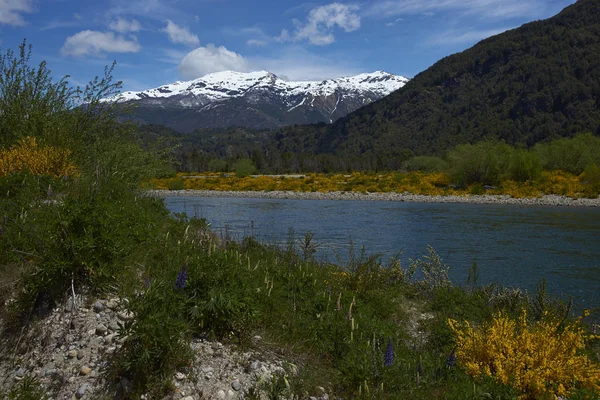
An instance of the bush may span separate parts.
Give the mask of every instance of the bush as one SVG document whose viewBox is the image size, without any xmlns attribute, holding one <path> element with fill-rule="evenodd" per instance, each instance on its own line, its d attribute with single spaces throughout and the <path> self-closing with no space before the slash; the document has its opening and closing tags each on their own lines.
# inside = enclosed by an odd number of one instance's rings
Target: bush
<svg viewBox="0 0 600 400">
<path fill-rule="evenodd" d="M 473 183 L 479 183 L 485 185 L 496 185 L 502 181 L 510 164 L 510 159 L 512 151 L 511 147 L 502 142 L 483 141 L 474 145 L 469 144 L 459 145 L 452 149 L 448 153 L 448 158 L 450 166 L 450 176 L 452 181 L 458 185 L 463 186 L 467 186 Z"/>
<path fill-rule="evenodd" d="M 589 133 L 578 135 L 572 138 L 565 138 L 553 141 L 549 143 L 536 145 L 535 150 L 539 155 L 544 169 L 549 170 L 560 170 L 578 175 L 582 173 L 587 166 L 594 164 L 600 165 L 600 138 Z"/>
<path fill-rule="evenodd" d="M 209 171 L 218 172 L 227 172 L 228 168 L 227 167 L 227 163 L 225 160 L 217 159 L 213 159 L 208 163 L 208 167 Z"/>
<path fill-rule="evenodd" d="M 528 324 L 525 309 L 520 317 L 517 321 L 502 313 L 495 314 L 491 323 L 477 329 L 466 323 L 460 323 L 450 319 L 449 324 L 456 338 L 456 357 L 468 374 L 475 376 L 488 376 L 505 385 L 512 385 L 522 394 L 521 398 L 536 399 L 561 396 L 566 397 L 576 388 L 582 386 L 596 391 L 600 390 L 598 378 L 600 371 L 587 356 L 581 353 L 585 348 L 585 343 L 588 338 L 581 327 L 580 319 L 570 322 L 564 322 L 560 319 L 555 319 L 546 313 L 543 319 L 532 325 Z"/>
<path fill-rule="evenodd" d="M 167 185 L 168 190 L 185 190 L 185 181 L 181 178 L 175 178 L 177 179 L 172 179 L 168 181 L 168 187 Z"/>
<path fill-rule="evenodd" d="M 537 153 L 522 149 L 514 149 L 511 154 L 508 172 L 508 177 L 513 180 L 518 182 L 522 182 L 538 180 L 541 176 L 542 170 L 542 164 L 539 156 Z"/>
<path fill-rule="evenodd" d="M 234 169 L 237 177 L 243 177 L 251 175 L 255 173 L 256 169 L 254 165 L 250 159 L 241 159 L 234 164 Z"/>
<path fill-rule="evenodd" d="M 403 164 L 403 168 L 407 171 L 436 172 L 445 171 L 448 167 L 448 163 L 441 158 L 433 156 L 417 156 L 419 157 L 414 157 L 408 160 Z"/>
</svg>

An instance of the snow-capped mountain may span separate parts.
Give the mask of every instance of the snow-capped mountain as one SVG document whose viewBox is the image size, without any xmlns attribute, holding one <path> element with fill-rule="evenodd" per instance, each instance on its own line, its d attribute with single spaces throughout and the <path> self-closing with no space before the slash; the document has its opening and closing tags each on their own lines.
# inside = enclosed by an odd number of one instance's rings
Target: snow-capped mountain
<svg viewBox="0 0 600 400">
<path fill-rule="evenodd" d="M 246 73 L 224 71 L 206 75 L 201 78 L 190 81 L 182 81 L 139 92 L 125 92 L 111 99 L 120 102 L 134 102 L 136 106 L 131 117 L 143 123 L 162 124 L 183 132 L 189 132 L 199 128 L 215 128 L 237 126 L 256 128 L 274 128 L 286 125 L 323 122 L 330 123 L 367 104 L 386 96 L 406 84 L 407 78 L 379 71 L 317 82 L 309 81 L 294 82 L 282 80 L 272 73 L 265 71 Z"/>
</svg>

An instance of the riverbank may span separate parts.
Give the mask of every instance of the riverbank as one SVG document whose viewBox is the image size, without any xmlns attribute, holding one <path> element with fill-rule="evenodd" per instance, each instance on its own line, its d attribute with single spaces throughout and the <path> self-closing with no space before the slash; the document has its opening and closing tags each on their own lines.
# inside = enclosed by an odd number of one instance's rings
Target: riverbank
<svg viewBox="0 0 600 400">
<path fill-rule="evenodd" d="M 588 207 L 600 207 L 600 197 L 594 199 L 582 198 L 574 199 L 566 196 L 548 195 L 532 198 L 514 198 L 508 195 L 434 195 L 434 196 L 392 192 L 378 193 L 340 192 L 341 191 L 325 192 L 270 191 L 228 191 L 206 190 L 150 190 L 146 193 L 156 197 L 180 196 L 195 197 L 219 197 L 252 198 L 288 199 L 305 200 L 346 200 L 369 201 L 413 202 L 428 203 L 460 203 L 483 204 L 504 204 L 534 206 L 565 206 Z"/>
</svg>

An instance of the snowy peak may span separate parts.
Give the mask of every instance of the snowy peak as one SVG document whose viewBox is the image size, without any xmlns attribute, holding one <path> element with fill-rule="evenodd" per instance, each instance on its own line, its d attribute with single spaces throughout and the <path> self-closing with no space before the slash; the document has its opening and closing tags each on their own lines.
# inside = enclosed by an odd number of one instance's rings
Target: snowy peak
<svg viewBox="0 0 600 400">
<path fill-rule="evenodd" d="M 372 73 L 365 73 L 354 76 L 318 81 L 284 81 L 268 71 L 258 71 L 247 73 L 243 73 L 232 71 L 222 71 L 220 72 L 212 73 L 191 81 L 180 81 L 140 92 L 125 92 L 112 99 L 119 101 L 132 101 L 150 98 L 168 98 L 174 96 L 201 96 L 208 101 L 212 101 L 244 96 L 250 91 L 270 89 L 288 96 L 295 96 L 303 94 L 317 96 L 329 96 L 337 91 L 360 92 L 370 92 L 382 97 L 402 87 L 409 79 L 382 71 L 376 71 Z"/>
<path fill-rule="evenodd" d="M 270 129 L 292 124 L 330 123 L 370 103 L 378 100 L 405 85 L 409 79 L 382 71 L 319 81 L 286 81 L 267 71 L 258 71 L 247 73 L 231 71 L 220 71 L 189 81 L 179 81 L 148 90 L 137 92 L 125 92 L 106 101 L 131 102 L 137 104 L 131 118 L 141 123 L 163 124 L 182 132 L 190 132 L 200 128 L 220 128 L 238 126 L 262 129 Z"/>
</svg>

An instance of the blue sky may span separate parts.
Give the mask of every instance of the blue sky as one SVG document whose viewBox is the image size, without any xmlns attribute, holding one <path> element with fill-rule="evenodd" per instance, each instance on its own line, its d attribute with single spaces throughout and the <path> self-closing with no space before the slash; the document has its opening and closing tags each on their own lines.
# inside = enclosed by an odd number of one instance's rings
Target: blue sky
<svg viewBox="0 0 600 400">
<path fill-rule="evenodd" d="M 69 74 L 71 83 L 82 85 L 103 71 L 104 66 L 116 60 L 115 78 L 123 81 L 125 90 L 142 90 L 179 80 L 193 79 L 208 73 L 228 69 L 240 71 L 267 70 L 285 79 L 298 80 L 317 80 L 380 70 L 412 77 L 445 56 L 464 50 L 484 38 L 533 20 L 549 18 L 575 0 L 369 0 L 354 2 L 315 1 L 302 3 L 283 0 L 154 0 L 107 1 L 74 0 L 0 0 L 0 44 L 3 54 L 7 48 L 16 49 L 25 37 L 33 47 L 33 59 L 36 63 L 45 59 L 56 78 Z"/>
</svg>

